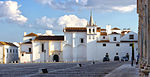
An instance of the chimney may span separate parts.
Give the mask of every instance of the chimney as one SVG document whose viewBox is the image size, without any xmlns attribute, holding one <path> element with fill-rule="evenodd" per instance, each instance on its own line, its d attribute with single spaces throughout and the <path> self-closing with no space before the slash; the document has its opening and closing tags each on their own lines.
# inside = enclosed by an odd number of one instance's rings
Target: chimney
<svg viewBox="0 0 150 77">
<path fill-rule="evenodd" d="M 24 36 L 27 35 L 26 31 L 25 33 L 24 31 Z"/>
</svg>

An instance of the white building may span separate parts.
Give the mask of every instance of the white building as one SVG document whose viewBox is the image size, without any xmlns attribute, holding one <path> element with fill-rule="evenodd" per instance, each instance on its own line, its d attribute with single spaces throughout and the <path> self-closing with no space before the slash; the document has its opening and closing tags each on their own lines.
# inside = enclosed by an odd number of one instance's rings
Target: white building
<svg viewBox="0 0 150 77">
<path fill-rule="evenodd" d="M 0 56 L 0 63 L 6 64 L 7 63 L 18 63 L 19 58 L 18 57 L 18 47 L 12 43 L 6 42 L 4 42 L 0 41 L 0 53 L 1 51 Z"/>
<path fill-rule="evenodd" d="M 56 35 L 52 34 L 52 31 L 47 30 L 45 34 L 41 34 L 39 35 L 32 33 L 31 33 L 27 35 L 25 33 L 24 37 L 24 41 L 21 45 L 21 53 L 20 62 L 23 63 L 38 62 L 56 62 L 63 61 L 62 56 L 63 47 L 61 46 L 63 46 L 64 36 L 58 35 Z"/>
<path fill-rule="evenodd" d="M 115 57 L 116 53 L 118 53 L 120 58 L 124 56 L 128 53 L 131 60 L 132 48 L 132 43 L 134 43 L 134 56 L 136 59 L 138 45 L 137 46 L 138 37 L 137 33 L 134 32 L 127 29 L 128 30 L 121 30 L 118 28 L 111 28 L 111 26 L 109 25 L 106 26 L 106 29 L 102 29 L 95 24 L 93 23 L 93 19 L 91 14 L 90 19 L 90 20 L 86 27 L 65 27 L 64 30 L 64 37 L 63 54 L 63 60 L 66 61 L 102 61 L 106 53 L 108 53 L 111 61 L 115 60 L 114 59 L 114 55 Z"/>
</svg>

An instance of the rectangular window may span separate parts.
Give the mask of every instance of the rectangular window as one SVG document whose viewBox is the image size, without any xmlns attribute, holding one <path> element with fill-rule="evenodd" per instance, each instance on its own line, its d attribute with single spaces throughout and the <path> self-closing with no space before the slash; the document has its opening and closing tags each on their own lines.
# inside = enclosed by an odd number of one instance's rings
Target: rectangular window
<svg viewBox="0 0 150 77">
<path fill-rule="evenodd" d="M 31 52 L 31 48 L 29 48 L 29 52 Z"/>
<path fill-rule="evenodd" d="M 103 44 L 103 46 L 106 46 L 106 44 Z"/>
<path fill-rule="evenodd" d="M 93 36 L 93 39 L 95 39 L 95 36 Z"/>
<path fill-rule="evenodd" d="M 129 35 L 129 39 L 134 39 L 134 35 Z"/>
<path fill-rule="evenodd" d="M 82 37 L 80 40 L 81 43 L 84 43 L 84 39 Z"/>
<path fill-rule="evenodd" d="M 9 53 L 9 50 L 7 48 L 7 53 Z"/>
<path fill-rule="evenodd" d="M 89 36 L 89 39 L 91 39 L 91 36 Z"/>
<path fill-rule="evenodd" d="M 12 53 L 12 50 L 10 48 L 10 53 Z"/>
<path fill-rule="evenodd" d="M 120 44 L 116 44 L 116 46 L 120 46 Z"/>
<path fill-rule="evenodd" d="M 44 45 L 43 43 L 41 47 L 42 51 L 43 53 L 44 51 Z"/>
<path fill-rule="evenodd" d="M 114 37 L 113 40 L 116 41 L 117 41 L 116 37 Z"/>
<path fill-rule="evenodd" d="M 15 50 L 13 48 L 13 53 L 15 53 Z"/>
</svg>

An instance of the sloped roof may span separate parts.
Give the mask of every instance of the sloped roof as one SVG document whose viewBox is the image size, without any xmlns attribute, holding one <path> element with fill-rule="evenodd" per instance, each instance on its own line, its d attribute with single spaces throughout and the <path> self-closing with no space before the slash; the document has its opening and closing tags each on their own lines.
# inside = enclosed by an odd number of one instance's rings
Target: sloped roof
<svg viewBox="0 0 150 77">
<path fill-rule="evenodd" d="M 96 42 L 99 42 L 97 43 L 105 42 L 109 42 L 109 40 L 101 40 Z"/>
<path fill-rule="evenodd" d="M 106 31 L 106 29 L 101 29 L 101 31 Z"/>
<path fill-rule="evenodd" d="M 35 36 L 39 36 L 38 35 L 34 33 L 30 33 L 24 36 L 25 37 Z"/>
<path fill-rule="evenodd" d="M 109 35 L 115 34 L 119 34 L 120 36 L 120 33 L 114 32 L 113 32 L 110 34 Z"/>
<path fill-rule="evenodd" d="M 12 43 L 8 42 L 4 42 L 0 41 L 0 45 L 7 45 L 17 47 L 17 46 Z"/>
<path fill-rule="evenodd" d="M 126 32 L 129 33 L 131 31 L 123 31 L 122 30 L 121 35 L 124 36 Z"/>
<path fill-rule="evenodd" d="M 101 32 L 100 35 L 107 35 L 107 33 L 105 32 Z"/>
<path fill-rule="evenodd" d="M 97 32 L 100 32 L 101 30 L 101 28 L 99 27 L 97 27 Z"/>
<path fill-rule="evenodd" d="M 112 28 L 111 30 L 119 30 L 121 29 L 114 27 L 116 28 Z"/>
<path fill-rule="evenodd" d="M 64 36 L 37 36 L 34 41 L 43 41 L 47 40 L 58 41 L 64 41 Z"/>
<path fill-rule="evenodd" d="M 86 27 L 66 27 L 66 29 L 65 27 L 63 31 L 66 32 L 87 32 L 87 31 Z"/>
<path fill-rule="evenodd" d="M 32 44 L 32 42 L 30 41 L 26 42 L 21 43 L 23 44 Z"/>
</svg>

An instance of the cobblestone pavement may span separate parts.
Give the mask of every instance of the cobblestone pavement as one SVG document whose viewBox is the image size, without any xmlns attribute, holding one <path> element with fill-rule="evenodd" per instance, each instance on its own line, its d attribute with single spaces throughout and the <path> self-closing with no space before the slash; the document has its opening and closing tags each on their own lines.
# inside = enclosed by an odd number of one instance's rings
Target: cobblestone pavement
<svg viewBox="0 0 150 77">
<path fill-rule="evenodd" d="M 110 72 L 116 68 L 126 63 L 122 62 L 104 62 L 106 63 L 100 62 L 95 62 L 95 64 L 92 64 L 92 62 L 82 62 L 82 67 L 79 67 L 76 65 L 80 63 L 40 63 L 24 64 L 0 64 L 0 77 L 103 77 Z M 41 74 L 38 72 L 40 68 L 45 68 L 49 71 L 48 72 L 47 74 Z"/>
</svg>

